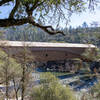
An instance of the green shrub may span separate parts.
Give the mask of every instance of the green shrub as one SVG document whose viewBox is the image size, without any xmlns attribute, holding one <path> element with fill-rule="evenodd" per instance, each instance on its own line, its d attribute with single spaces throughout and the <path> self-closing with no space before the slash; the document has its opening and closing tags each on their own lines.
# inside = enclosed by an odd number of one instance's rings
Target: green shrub
<svg viewBox="0 0 100 100">
<path fill-rule="evenodd" d="M 73 97 L 73 92 L 71 91 L 69 87 L 65 87 L 60 84 L 58 79 L 53 75 L 50 73 L 46 73 L 42 75 L 42 80 L 45 80 L 43 81 L 42 81 L 41 85 L 37 87 L 33 88 L 32 93 L 30 95 L 30 100 L 76 100 L 74 96 Z"/>
</svg>

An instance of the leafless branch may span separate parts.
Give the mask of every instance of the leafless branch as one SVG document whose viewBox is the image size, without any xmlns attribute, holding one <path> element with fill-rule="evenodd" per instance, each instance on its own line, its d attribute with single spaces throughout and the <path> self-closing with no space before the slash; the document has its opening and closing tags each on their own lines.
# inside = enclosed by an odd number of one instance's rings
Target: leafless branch
<svg viewBox="0 0 100 100">
<path fill-rule="evenodd" d="M 32 25 L 40 28 L 51 35 L 57 34 L 60 33 L 63 35 L 65 35 L 63 31 L 60 31 L 56 30 L 51 26 L 44 26 L 37 23 L 31 18 L 29 18 L 29 23 L 32 24 Z"/>
<path fill-rule="evenodd" d="M 27 3 L 25 4 L 26 8 L 26 11 L 29 17 L 31 15 L 32 16 L 33 11 L 39 6 L 42 4 L 43 4 L 44 0 L 43 2 L 39 2 L 39 0 L 35 0 L 35 1 L 32 7 L 30 8 L 28 4 Z"/>
<path fill-rule="evenodd" d="M 14 1 L 16 2 L 15 5 L 10 14 L 9 17 L 10 18 L 12 19 L 13 18 L 16 11 L 17 10 L 20 3 L 19 0 Z"/>
<path fill-rule="evenodd" d="M 22 18 L 24 19 L 0 19 L 0 27 L 6 27 L 15 26 L 22 25 L 28 23 L 28 19 L 26 18 Z"/>
</svg>

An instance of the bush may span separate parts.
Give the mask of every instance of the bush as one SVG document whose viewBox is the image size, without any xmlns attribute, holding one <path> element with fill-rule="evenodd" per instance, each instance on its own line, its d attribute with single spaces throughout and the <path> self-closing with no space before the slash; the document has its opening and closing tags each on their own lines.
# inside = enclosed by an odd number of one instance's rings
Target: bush
<svg viewBox="0 0 100 100">
<path fill-rule="evenodd" d="M 50 73 L 46 73 L 42 75 L 42 80 L 44 80 L 40 85 L 40 86 L 33 88 L 32 93 L 30 95 L 30 100 L 75 100 L 75 97 L 73 96 L 73 92 L 71 91 L 69 87 L 65 87 L 60 84 L 58 79 L 53 75 Z"/>
</svg>

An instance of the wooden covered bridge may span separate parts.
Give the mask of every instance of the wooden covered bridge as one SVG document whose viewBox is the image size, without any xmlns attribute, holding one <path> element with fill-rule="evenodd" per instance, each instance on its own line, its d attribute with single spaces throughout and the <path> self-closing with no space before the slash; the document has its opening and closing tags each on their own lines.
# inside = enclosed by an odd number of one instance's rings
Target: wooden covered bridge
<svg viewBox="0 0 100 100">
<path fill-rule="evenodd" d="M 70 59 L 77 58 L 84 59 L 82 55 L 85 51 L 85 50 L 89 48 L 93 51 L 94 51 L 96 47 L 94 45 L 90 44 L 82 44 L 66 43 L 57 43 L 41 42 L 31 42 L 15 41 L 0 41 L 0 47 L 7 53 L 12 57 L 19 56 L 20 59 L 20 56 L 23 50 L 26 49 L 28 49 L 26 50 L 31 52 L 31 54 L 29 55 L 33 56 L 34 60 L 34 61 L 41 62 L 46 62 L 46 63 L 51 61 L 55 62 L 53 61 L 64 61 Z"/>
</svg>

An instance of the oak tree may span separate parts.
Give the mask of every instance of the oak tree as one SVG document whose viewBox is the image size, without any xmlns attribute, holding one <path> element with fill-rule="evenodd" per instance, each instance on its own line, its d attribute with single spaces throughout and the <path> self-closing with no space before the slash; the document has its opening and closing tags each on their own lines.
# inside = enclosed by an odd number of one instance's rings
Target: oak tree
<svg viewBox="0 0 100 100">
<path fill-rule="evenodd" d="M 32 24 L 32 25 L 42 29 L 43 30 L 48 33 L 52 35 L 55 34 L 60 33 L 64 34 L 60 29 L 60 31 L 56 29 L 53 27 L 52 26 L 53 23 L 53 26 L 59 26 L 60 22 L 62 22 L 62 20 L 65 24 L 66 18 L 68 18 L 67 14 L 68 15 L 70 15 L 75 12 L 82 12 L 85 8 L 85 6 L 88 2 L 89 6 L 94 6 L 90 4 L 95 4 L 95 0 L 0 0 L 0 7 L 4 7 L 6 6 L 13 7 L 9 13 L 9 17 L 8 18 L 0 19 L 0 27 L 18 26 L 20 25 L 27 24 L 27 23 Z M 9 10 L 8 8 L 7 10 Z"/>
</svg>

